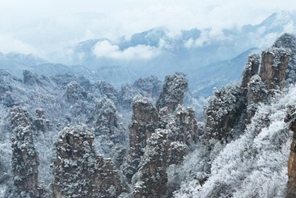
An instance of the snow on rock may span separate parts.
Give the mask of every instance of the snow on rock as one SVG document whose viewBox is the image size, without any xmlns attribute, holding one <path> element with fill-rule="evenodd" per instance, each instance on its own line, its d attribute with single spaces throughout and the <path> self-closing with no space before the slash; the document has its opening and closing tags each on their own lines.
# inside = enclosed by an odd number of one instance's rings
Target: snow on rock
<svg viewBox="0 0 296 198">
<path fill-rule="evenodd" d="M 143 160 L 141 161 L 139 170 L 133 179 L 135 183 L 135 186 L 133 190 L 133 194 L 135 198 L 140 198 L 144 197 L 149 198 L 159 197 L 160 198 L 165 196 L 167 192 L 167 174 L 166 170 L 167 168 L 168 146 L 169 142 L 167 138 L 168 130 L 166 129 L 157 129 L 151 136 L 148 140 L 144 155 L 143 156 Z"/>
<path fill-rule="evenodd" d="M 260 56 L 257 54 L 253 54 L 248 57 L 248 60 L 243 73 L 242 82 L 241 87 L 243 88 L 247 88 L 248 84 L 249 83 L 252 76 L 256 74 L 258 74 L 260 62 Z"/>
<path fill-rule="evenodd" d="M 10 120 L 12 132 L 13 135 L 11 140 L 12 142 L 12 168 L 14 183 L 20 196 L 27 196 L 32 198 L 36 197 L 42 197 L 43 191 L 39 184 L 38 179 L 38 169 L 39 161 L 36 149 L 33 140 L 33 134 L 32 127 L 30 121 L 30 117 L 26 109 L 22 107 L 14 107 L 10 112 Z"/>
<path fill-rule="evenodd" d="M 156 107 L 160 110 L 162 108 L 167 107 L 167 111 L 172 114 L 180 103 L 181 106 L 183 104 L 183 100 L 184 94 L 187 89 L 188 85 L 188 82 L 184 75 L 176 73 L 177 74 L 166 76 L 164 83 L 163 88 L 156 103 Z"/>
<path fill-rule="evenodd" d="M 91 198 L 100 197 L 117 197 L 121 192 L 122 188 L 119 176 L 113 164 L 110 160 L 104 160 L 101 156 L 96 154 L 93 146 L 94 134 L 83 126 L 67 127 L 60 132 L 56 144 L 56 152 L 53 161 L 53 169 L 54 179 L 52 183 L 53 189 L 53 196 L 57 198 L 62 197 L 87 197 Z M 113 191 L 109 189 L 114 188 Z"/>
<path fill-rule="evenodd" d="M 270 104 L 260 104 L 256 113 L 240 138 L 227 144 L 225 147 L 221 147 L 219 152 L 212 162 L 211 172 L 205 182 L 201 184 L 198 179 L 201 178 L 200 163 L 205 159 L 202 147 L 195 151 L 195 157 L 189 156 L 184 160 L 183 166 L 190 170 L 191 174 L 187 175 L 180 188 L 174 195 L 177 198 L 193 197 L 194 198 L 223 197 L 245 198 L 250 197 L 261 197 L 272 198 L 285 197 L 286 190 L 286 186 L 288 179 L 287 172 L 289 153 L 292 138 L 292 134 L 287 129 L 287 125 L 283 122 L 286 115 L 286 108 L 291 104 L 296 104 L 295 96 L 296 92 L 296 88 L 292 87 L 286 96 L 280 96 Z M 269 120 L 268 125 L 261 120 Z"/>
<path fill-rule="evenodd" d="M 289 51 L 290 55 L 290 59 L 288 65 L 288 67 L 286 71 L 286 78 L 287 84 L 295 83 L 296 79 L 296 38 L 294 34 L 291 34 L 285 33 L 277 39 L 273 45 L 273 47 L 279 48 L 283 48 Z"/>
<path fill-rule="evenodd" d="M 276 89 L 281 90 L 285 87 L 286 70 L 288 67 L 289 58 L 290 54 L 289 51 L 283 48 L 277 48 L 273 47 L 266 50 L 262 52 L 262 59 L 260 71 L 260 76 L 262 80 L 266 85 L 268 90 Z"/>
<path fill-rule="evenodd" d="M 125 172 L 128 179 L 131 180 L 132 176 L 135 174 L 139 167 L 138 168 L 142 155 L 143 157 L 145 146 L 146 148 L 147 140 L 155 131 L 159 125 L 159 115 L 157 110 L 147 98 L 137 97 L 133 103 L 133 111 L 132 122 L 129 127 L 130 132 L 130 136 L 129 140 L 130 144 L 129 153 L 128 164 L 129 164 Z"/>
<path fill-rule="evenodd" d="M 238 83 L 233 83 L 216 91 L 214 96 L 209 99 L 209 104 L 206 110 L 206 116 L 207 120 L 206 125 L 206 130 L 205 134 L 207 139 L 216 139 L 222 142 L 229 142 L 235 137 L 240 134 L 233 130 L 234 126 L 239 123 L 243 119 L 246 101 L 246 97 L 243 92 Z"/>
</svg>

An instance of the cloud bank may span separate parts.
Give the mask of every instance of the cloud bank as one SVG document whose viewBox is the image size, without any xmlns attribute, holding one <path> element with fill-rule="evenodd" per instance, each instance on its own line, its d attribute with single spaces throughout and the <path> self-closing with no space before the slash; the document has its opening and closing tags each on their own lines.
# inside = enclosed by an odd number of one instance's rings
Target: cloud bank
<svg viewBox="0 0 296 198">
<path fill-rule="evenodd" d="M 226 0 L 210 0 L 206 1 L 198 0 L 165 0 L 161 1 L 153 0 L 146 1 L 132 0 L 119 1 L 111 0 L 108 1 L 82 0 L 73 1 L 67 0 L 60 1 L 56 0 L 27 0 L 25 4 L 15 0 L 0 0 L 0 5 L 1 9 L 0 16 L 0 38 L 10 37 L 14 40 L 13 45 L 9 47 L 9 43 L 2 41 L 0 47 L 0 51 L 6 52 L 10 50 L 26 53 L 29 52 L 44 56 L 50 52 L 70 46 L 84 40 L 98 38 L 109 38 L 112 40 L 121 36 L 130 37 L 132 34 L 156 27 L 165 26 L 170 30 L 173 35 L 182 29 L 200 28 L 198 29 L 212 28 L 212 34 L 219 35 L 223 28 L 239 27 L 245 24 L 256 24 L 260 22 L 269 15 L 280 10 L 290 10 L 296 7 L 296 1 L 289 0 L 283 1 L 279 4 L 277 0 L 269 0 L 267 4 L 265 0 Z M 130 54 L 135 54 L 137 50 L 150 51 L 147 47 L 139 46 L 135 49 L 131 49 L 121 52 L 111 47 L 117 53 L 111 53 L 112 56 L 127 57 L 137 56 Z M 148 58 L 153 55 L 147 54 Z"/>
<path fill-rule="evenodd" d="M 160 54 L 160 50 L 157 48 L 150 46 L 142 45 L 138 45 L 134 47 L 130 47 L 126 49 L 122 50 L 116 45 L 114 45 L 107 41 L 100 41 L 98 42 L 97 42 L 93 49 L 93 53 L 99 58 L 103 58 L 122 59 L 126 60 L 139 59 L 150 59 Z"/>
</svg>

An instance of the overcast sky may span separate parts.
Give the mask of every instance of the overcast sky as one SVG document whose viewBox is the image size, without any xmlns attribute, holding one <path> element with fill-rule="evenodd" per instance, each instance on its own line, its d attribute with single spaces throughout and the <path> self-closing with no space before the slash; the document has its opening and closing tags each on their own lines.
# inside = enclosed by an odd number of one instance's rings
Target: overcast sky
<svg viewBox="0 0 296 198">
<path fill-rule="evenodd" d="M 16 0 L 0 0 L 0 51 L 6 53 L 13 51 L 25 53 L 33 53 L 43 56 L 51 51 L 68 46 L 87 39 L 106 37 L 114 39 L 120 36 L 126 36 L 128 37 L 134 33 L 140 32 L 154 27 L 165 26 L 169 28 L 173 35 L 182 29 L 198 28 L 201 29 L 209 27 L 216 29 L 218 31 L 223 28 L 239 27 L 245 24 L 256 24 L 260 22 L 272 13 L 282 10 L 296 10 L 296 1 L 292 0 L 223 0 L 136 0 L 109 0 L 107 1 L 97 0 L 28 0 L 24 1 Z"/>
</svg>

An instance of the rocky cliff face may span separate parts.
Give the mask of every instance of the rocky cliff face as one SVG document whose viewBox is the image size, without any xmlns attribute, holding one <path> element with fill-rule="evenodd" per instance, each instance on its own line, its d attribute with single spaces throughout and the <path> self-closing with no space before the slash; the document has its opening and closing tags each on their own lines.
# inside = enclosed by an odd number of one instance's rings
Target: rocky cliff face
<svg viewBox="0 0 296 198">
<path fill-rule="evenodd" d="M 257 74 L 255 74 L 255 75 L 251 77 L 249 84 L 248 82 L 247 97 L 247 123 L 250 123 L 251 120 L 253 116 L 254 116 L 257 109 L 258 104 L 261 102 L 267 102 L 268 96 L 268 91 L 266 86 L 262 81 L 259 75 Z"/>
<path fill-rule="evenodd" d="M 166 76 L 163 88 L 156 103 L 156 107 L 160 110 L 162 108 L 166 107 L 168 113 L 173 113 L 179 104 L 181 105 L 183 104 L 183 100 L 184 94 L 188 86 L 188 83 L 186 78 L 182 75 L 178 74 L 176 74 L 172 75 Z"/>
<path fill-rule="evenodd" d="M 133 188 L 133 195 L 136 197 L 162 197 L 168 194 L 167 184 L 168 180 L 166 170 L 169 165 L 174 164 L 178 164 L 182 161 L 184 156 L 188 153 L 190 146 L 198 140 L 197 133 L 198 129 L 196 120 L 194 110 L 190 108 L 186 108 L 182 106 L 183 95 L 187 87 L 187 81 L 184 76 L 180 76 L 178 73 L 167 77 L 163 87 L 162 93 L 159 98 L 157 104 L 162 105 L 159 111 L 147 98 L 139 97 L 135 98 L 133 105 L 133 110 L 132 123 L 130 126 L 130 144 L 128 166 L 126 173 L 127 178 L 132 182 Z"/>
<path fill-rule="evenodd" d="M 138 168 L 142 155 L 143 157 L 144 150 L 147 144 L 147 140 L 151 135 L 159 126 L 159 115 L 157 110 L 148 99 L 140 98 L 135 99 L 133 103 L 133 111 L 132 122 L 129 127 L 130 132 L 130 136 L 129 140 L 130 144 L 129 151 L 129 167 L 126 174 L 127 177 L 130 181 L 132 177 L 135 174 L 139 167 Z"/>
<path fill-rule="evenodd" d="M 33 119 L 33 125 L 34 131 L 38 131 L 45 132 L 49 130 L 51 130 L 51 128 L 52 128 L 49 120 L 45 118 L 45 113 L 43 109 L 40 108 L 35 110 L 35 117 Z"/>
<path fill-rule="evenodd" d="M 290 56 L 290 57 L 287 70 L 286 71 L 286 80 L 287 84 L 295 83 L 296 79 L 296 39 L 295 35 L 285 33 L 276 40 L 272 47 L 279 48 L 283 48 L 287 50 L 289 52 Z"/>
<path fill-rule="evenodd" d="M 80 84 L 74 81 L 67 84 L 65 98 L 66 96 L 66 100 L 71 103 L 74 103 L 79 100 L 83 100 L 87 98 L 87 94 L 83 87 L 80 86 Z"/>
<path fill-rule="evenodd" d="M 243 89 L 247 89 L 248 85 L 248 84 L 250 81 L 251 77 L 258 73 L 260 64 L 260 56 L 257 54 L 253 54 L 248 57 L 248 60 L 244 70 L 243 75 L 241 86 Z"/>
<path fill-rule="evenodd" d="M 54 197 L 58 198 L 67 197 L 117 197 L 121 192 L 122 188 L 118 173 L 115 169 L 113 163 L 109 160 L 105 160 L 95 152 L 93 145 L 94 137 L 93 133 L 81 126 L 70 128 L 66 128 L 60 132 L 56 145 L 56 153 L 53 162 L 53 169 L 54 179 L 52 184 Z"/>
<path fill-rule="evenodd" d="M 223 88 L 215 92 L 215 96 L 210 99 L 208 107 L 206 111 L 207 118 L 206 127 L 206 135 L 208 139 L 214 138 L 222 142 L 230 142 L 237 134 L 233 134 L 234 128 L 240 128 L 242 132 L 246 124 L 250 123 L 251 120 L 255 113 L 260 102 L 267 103 L 270 95 L 277 91 L 282 91 L 285 86 L 286 72 L 288 66 L 290 54 L 288 49 L 272 47 L 262 52 L 262 59 L 260 65 L 259 55 L 250 55 L 247 64 L 243 73 L 243 77 L 241 85 L 234 84 Z M 260 73 L 258 76 L 259 65 L 260 67 Z"/>
<path fill-rule="evenodd" d="M 158 198 L 164 197 L 167 193 L 167 173 L 166 171 L 167 167 L 167 163 L 169 143 L 167 136 L 168 130 L 157 129 L 151 136 L 148 140 L 148 143 L 146 147 L 145 152 L 143 156 L 143 160 L 141 161 L 140 168 L 137 174 L 137 182 L 134 187 L 133 194 L 135 198 L 149 198 L 160 197 Z"/>
<path fill-rule="evenodd" d="M 206 125 L 206 139 L 210 139 L 214 138 L 222 142 L 228 142 L 230 141 L 239 134 L 233 134 L 233 127 L 238 124 L 244 115 L 245 105 L 245 97 L 246 97 L 238 84 L 233 84 L 223 88 L 220 90 L 215 92 L 215 96 L 209 100 L 209 105 L 206 111 L 207 118 Z"/>
<path fill-rule="evenodd" d="M 94 132 L 97 139 L 100 143 L 102 152 L 107 156 L 111 157 L 116 165 L 117 169 L 121 166 L 125 157 L 128 137 L 128 133 L 122 124 L 118 121 L 117 114 L 117 110 L 115 105 L 111 99 L 103 98 L 96 102 L 95 107 L 94 116 L 91 118 L 92 122 L 88 125 L 94 127 Z"/>
<path fill-rule="evenodd" d="M 119 94 L 117 90 L 110 84 L 107 82 L 103 81 L 100 81 L 95 84 L 95 87 L 99 89 L 99 93 L 100 92 L 102 96 L 112 100 L 116 105 L 119 101 Z"/>
<path fill-rule="evenodd" d="M 37 153 L 34 145 L 33 138 L 33 132 L 30 117 L 26 109 L 20 107 L 16 107 L 11 110 L 10 115 L 10 120 L 12 132 L 12 168 L 14 183 L 20 196 L 23 197 L 28 197 L 35 198 L 42 197 L 43 191 L 39 184 L 38 179 L 38 169 L 39 161 Z"/>
<path fill-rule="evenodd" d="M 262 59 L 260 71 L 260 76 L 262 80 L 265 84 L 268 90 L 276 89 L 281 90 L 283 89 L 285 85 L 286 71 L 288 64 L 290 53 L 286 50 L 282 48 L 270 48 L 262 52 Z"/>
<path fill-rule="evenodd" d="M 153 76 L 145 78 L 141 78 L 135 81 L 133 85 L 133 86 L 139 88 L 137 89 L 141 90 L 141 94 L 145 97 L 150 98 L 156 98 L 158 97 L 160 92 L 162 88 L 162 83 L 157 77 Z"/>
</svg>

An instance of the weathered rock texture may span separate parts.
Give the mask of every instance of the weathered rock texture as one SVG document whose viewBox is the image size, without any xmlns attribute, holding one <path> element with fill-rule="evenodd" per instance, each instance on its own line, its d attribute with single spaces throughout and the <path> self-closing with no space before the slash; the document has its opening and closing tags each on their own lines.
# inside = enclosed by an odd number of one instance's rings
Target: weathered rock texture
<svg viewBox="0 0 296 198">
<path fill-rule="evenodd" d="M 73 81 L 68 84 L 67 84 L 66 88 L 66 92 L 65 97 L 66 95 L 66 101 L 71 102 L 69 103 L 74 103 L 79 100 L 82 100 L 87 98 L 87 93 L 84 89 L 84 88 L 80 86 L 77 82 Z"/>
<path fill-rule="evenodd" d="M 118 168 L 121 166 L 125 157 L 127 145 L 128 133 L 124 127 L 118 120 L 116 113 L 117 110 L 115 104 L 110 99 L 104 98 L 97 101 L 95 107 L 95 111 L 93 120 L 93 124 L 90 126 L 94 126 L 94 131 L 98 141 L 100 142 L 100 146 L 102 150 L 105 155 L 111 157 Z"/>
<path fill-rule="evenodd" d="M 34 144 L 33 140 L 33 136 L 31 124 L 30 117 L 26 109 L 22 107 L 16 107 L 11 110 L 10 115 L 10 122 L 13 136 L 12 137 L 12 170 L 14 178 L 14 183 L 17 188 L 18 193 L 23 197 L 29 197 L 33 198 L 42 197 L 43 189 L 39 186 L 38 179 L 38 169 L 39 161 L 37 153 Z"/>
<path fill-rule="evenodd" d="M 35 131 L 40 131 L 44 132 L 50 130 L 51 128 L 49 120 L 48 121 L 45 117 L 45 113 L 43 109 L 36 109 L 35 113 L 36 113 L 35 117 L 33 119 L 33 127 Z"/>
<path fill-rule="evenodd" d="M 170 128 L 170 133 L 168 133 L 168 138 L 170 142 L 168 161 L 169 164 L 178 164 L 182 161 L 184 156 L 188 153 L 189 149 L 189 148 L 192 144 L 197 142 L 198 138 L 197 133 L 198 128 L 197 126 L 197 122 L 195 118 L 195 113 L 193 109 L 191 108 L 186 108 L 182 106 L 178 106 L 175 112 L 174 113 L 174 126 L 168 127 L 169 130 Z"/>
<path fill-rule="evenodd" d="M 159 125 L 159 115 L 157 109 L 146 99 L 139 97 L 133 103 L 133 111 L 132 122 L 129 127 L 130 133 L 130 139 L 129 162 L 129 167 L 126 174 L 127 178 L 130 180 L 135 173 L 138 169 L 138 166 L 140 162 L 141 157 L 145 153 L 143 151 L 147 144 L 147 140 Z"/>
<path fill-rule="evenodd" d="M 59 133 L 59 137 L 56 143 L 56 155 L 53 162 L 53 168 L 54 179 L 52 184 L 53 190 L 53 197 L 58 198 L 67 197 L 71 198 L 77 197 L 81 198 L 86 197 L 92 198 L 99 197 L 117 197 L 121 192 L 122 188 L 118 172 L 115 169 L 113 163 L 109 160 L 105 160 L 100 156 L 96 154 L 93 145 L 94 137 L 92 133 L 83 127 L 79 126 L 73 128 L 66 128 Z"/>
<path fill-rule="evenodd" d="M 133 85 L 134 86 L 138 88 L 141 92 L 141 95 L 148 98 L 157 98 L 159 95 L 162 88 L 162 82 L 156 77 L 154 76 L 150 76 L 152 77 L 142 78 L 141 78 L 135 81 Z"/>
<path fill-rule="evenodd" d="M 289 51 L 290 55 L 290 59 L 288 64 L 288 68 L 286 71 L 286 78 L 287 84 L 295 83 L 296 81 L 296 39 L 295 35 L 285 33 L 287 34 L 284 34 L 277 39 L 272 47 L 281 48 L 283 48 Z"/>
<path fill-rule="evenodd" d="M 158 129 L 151 136 L 148 141 L 143 158 L 141 162 L 140 167 L 138 174 L 138 181 L 135 185 L 133 192 L 135 198 L 153 198 L 158 197 L 160 198 L 167 194 L 167 172 L 166 174 L 168 152 L 169 142 L 167 136 L 168 130 Z"/>
<path fill-rule="evenodd" d="M 234 138 L 238 134 L 233 134 L 233 127 L 237 125 L 243 119 L 245 108 L 245 97 L 240 86 L 236 84 L 233 84 L 226 87 L 224 87 L 220 90 L 215 92 L 215 96 L 210 99 L 208 107 L 206 111 L 207 120 L 206 125 L 206 139 L 210 139 L 214 138 L 222 142 L 227 142 Z"/>
<path fill-rule="evenodd" d="M 105 81 L 100 81 L 94 85 L 99 89 L 100 94 L 104 97 L 106 97 L 110 99 L 116 104 L 118 103 L 119 97 L 119 93 L 117 91 L 112 85 Z"/>
<path fill-rule="evenodd" d="M 183 75 L 176 74 L 167 77 L 161 94 L 158 100 L 159 110 L 151 104 L 147 98 L 140 97 L 136 97 L 133 104 L 133 112 L 132 123 L 130 126 L 130 147 L 128 161 L 129 166 L 126 170 L 126 176 L 134 185 L 133 193 L 134 197 L 162 197 L 167 195 L 167 180 L 166 168 L 172 164 L 178 164 L 182 161 L 184 156 L 188 153 L 190 146 L 199 139 L 197 138 L 198 129 L 194 110 L 190 108 L 186 108 L 182 106 L 183 96 L 187 86 L 187 81 Z"/>
<path fill-rule="evenodd" d="M 195 111 L 191 108 L 186 108 L 183 106 L 179 105 L 173 114 L 169 114 L 163 111 L 160 112 L 160 129 L 170 129 L 167 136 L 169 141 L 169 147 L 168 164 L 179 164 L 188 151 L 190 146 L 198 140 L 198 131 L 197 122 L 195 118 Z M 167 109 L 162 109 L 165 110 Z"/>
<path fill-rule="evenodd" d="M 290 155 L 288 165 L 288 178 L 289 176 L 287 192 L 286 198 L 292 198 L 296 197 L 296 111 L 295 107 L 290 106 L 288 109 L 287 116 L 286 114 L 285 122 L 287 122 L 289 123 L 289 127 L 293 132 L 293 137 L 290 149 Z"/>
<path fill-rule="evenodd" d="M 125 137 L 124 130 L 123 126 L 119 123 L 118 124 L 118 120 L 116 116 L 116 112 L 117 110 L 115 105 L 112 101 L 112 100 L 105 98 L 99 100 L 96 104 L 95 109 L 95 135 L 99 136 L 100 135 L 104 135 L 109 139 L 111 139 L 114 143 L 123 142 L 125 141 Z"/>
<path fill-rule="evenodd" d="M 128 84 L 125 84 L 121 86 L 120 96 L 120 100 L 121 106 L 125 109 L 130 109 L 132 106 L 134 96 L 141 95 L 141 93 L 139 89 L 133 86 Z"/>
<path fill-rule="evenodd" d="M 236 85 L 225 87 L 220 90 L 215 92 L 215 96 L 210 99 L 206 113 L 207 117 L 206 128 L 207 140 L 212 138 L 217 139 L 222 142 L 227 142 L 234 138 L 237 134 L 233 134 L 232 131 L 241 131 L 239 130 L 233 130 L 234 128 L 243 130 L 246 123 L 250 123 L 252 118 L 254 115 L 260 102 L 267 103 L 270 95 L 274 94 L 275 91 L 281 91 L 285 87 L 286 71 L 288 66 L 290 54 L 289 50 L 282 48 L 272 47 L 262 52 L 262 56 L 260 72 L 258 76 L 259 64 L 259 55 L 253 55 L 249 56 L 247 64 L 243 73 L 243 78 L 240 87 Z"/>
<path fill-rule="evenodd" d="M 288 65 L 289 57 L 289 52 L 286 50 L 282 48 L 270 48 L 262 52 L 262 59 L 260 72 L 260 76 L 262 80 L 266 85 L 267 89 L 270 90 L 274 89 L 281 90 L 283 89 L 285 85 L 286 71 Z"/>
<path fill-rule="evenodd" d="M 268 97 L 268 91 L 265 84 L 261 81 L 261 79 L 259 75 L 254 75 L 250 80 L 249 85 L 248 83 L 247 98 L 247 123 L 250 123 L 251 118 L 253 117 L 257 109 L 259 103 L 262 102 L 266 102 L 266 101 Z"/>
<path fill-rule="evenodd" d="M 245 67 L 243 74 L 242 82 L 241 87 L 243 88 L 247 88 L 251 78 L 253 75 L 258 74 L 260 62 L 260 56 L 257 54 L 253 54 L 248 57 L 247 65 Z"/>
<path fill-rule="evenodd" d="M 181 74 L 173 74 L 175 75 L 170 75 L 166 76 L 162 91 L 156 103 L 156 107 L 160 110 L 162 108 L 166 107 L 168 112 L 169 113 L 173 113 L 177 107 L 178 105 L 182 105 L 183 104 L 183 100 L 184 94 L 188 86 L 188 83 L 186 78 Z"/>
</svg>

